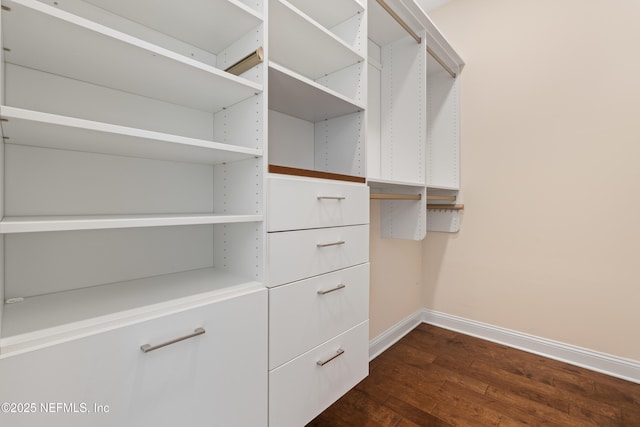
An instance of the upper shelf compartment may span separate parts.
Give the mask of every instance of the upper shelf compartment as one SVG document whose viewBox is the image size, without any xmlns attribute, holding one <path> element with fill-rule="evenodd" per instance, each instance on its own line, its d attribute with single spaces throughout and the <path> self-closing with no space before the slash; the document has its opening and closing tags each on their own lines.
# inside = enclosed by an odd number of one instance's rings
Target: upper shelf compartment
<svg viewBox="0 0 640 427">
<path fill-rule="evenodd" d="M 212 53 L 217 54 L 257 26 L 262 22 L 262 14 L 237 0 L 190 0 L 175 1 L 139 0 L 85 0 L 86 2 L 126 18 L 162 33 Z"/>
<path fill-rule="evenodd" d="M 315 82 L 272 62 L 269 66 L 269 85 L 270 89 L 269 104 L 269 109 L 273 110 L 311 122 L 318 122 L 322 120 L 329 119 L 364 110 L 365 106 Z"/>
<path fill-rule="evenodd" d="M 415 33 L 421 30 L 423 26 L 409 10 L 404 2 L 399 3 L 398 1 L 387 0 L 380 2 L 376 0 L 368 0 L 368 38 L 379 46 L 384 46 L 401 39 L 410 36 L 407 30 L 395 19 L 393 15 L 397 16 L 409 29 Z"/>
<path fill-rule="evenodd" d="M 62 10 L 34 0 L 6 0 L 1 3 L 6 8 L 2 15 L 3 43 L 5 62 L 102 86 L 204 111 L 216 112 L 262 91 L 262 86 L 170 50 Z"/>
<path fill-rule="evenodd" d="M 331 31 L 285 0 L 271 0 L 270 5 L 270 59 L 284 66 L 313 80 L 346 68 L 364 60 L 360 47 L 364 42 L 361 38 L 362 34 L 359 30 L 363 24 L 363 20 L 358 18 L 358 23 L 354 25 L 353 31 Z M 346 41 L 349 37 L 342 35 L 349 32 L 355 38 L 351 44 Z M 352 6 L 353 0 L 341 2 Z M 308 5 L 310 1 L 301 1 L 302 6 Z M 338 7 L 337 10 L 345 10 Z"/>
<path fill-rule="evenodd" d="M 315 0 L 290 0 L 290 3 L 296 7 L 301 11 L 327 29 L 331 29 L 348 20 L 358 14 L 362 13 L 365 10 L 358 0 L 325 0 L 321 1 Z"/>
</svg>

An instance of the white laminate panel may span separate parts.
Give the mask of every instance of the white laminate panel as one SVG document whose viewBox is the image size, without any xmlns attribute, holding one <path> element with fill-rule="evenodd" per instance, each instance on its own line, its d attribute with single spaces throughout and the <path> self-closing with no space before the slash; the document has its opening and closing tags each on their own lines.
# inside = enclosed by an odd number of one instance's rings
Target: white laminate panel
<svg viewBox="0 0 640 427">
<path fill-rule="evenodd" d="M 265 426 L 267 415 L 267 291 L 261 290 L 212 304 L 19 355 L 0 358 L 0 402 L 35 403 L 35 413 L 2 413 L 2 425 L 38 427 L 91 427 L 208 426 Z M 141 352 L 140 346 L 148 343 L 154 345 L 189 334 L 200 327 L 207 333 L 146 353 Z M 108 409 L 108 413 L 79 413 L 84 409 L 94 411 L 94 405 Z M 53 402 L 53 413 L 44 411 Z M 67 409 L 56 406 L 57 402 L 67 405 Z"/>
<path fill-rule="evenodd" d="M 369 283 L 369 265 L 368 263 L 270 289 L 269 294 L 269 367 L 273 369 L 339 334 L 368 319 Z"/>
<path fill-rule="evenodd" d="M 268 176 L 268 231 L 277 231 L 362 224 L 369 223 L 369 191 L 367 185 L 291 177 Z M 325 198 L 321 197 L 336 197 L 339 199 Z"/>
<path fill-rule="evenodd" d="M 368 320 L 324 344 L 308 352 L 288 363 L 270 372 L 269 377 L 269 425 L 280 427 L 298 427 L 306 424 L 364 378 L 368 375 Z M 316 362 L 326 360 L 337 354 L 338 350 L 344 350 L 342 354 L 323 366 L 319 366 Z"/>
<path fill-rule="evenodd" d="M 363 225 L 351 226 L 273 233 L 269 233 L 267 237 L 268 269 L 268 286 L 275 286 L 368 262 L 369 258 L 369 225 Z"/>
</svg>

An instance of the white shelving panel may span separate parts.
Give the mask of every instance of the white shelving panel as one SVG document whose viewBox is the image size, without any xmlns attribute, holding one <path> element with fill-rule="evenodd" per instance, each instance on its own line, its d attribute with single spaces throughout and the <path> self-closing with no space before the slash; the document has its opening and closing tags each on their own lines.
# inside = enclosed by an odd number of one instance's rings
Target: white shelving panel
<svg viewBox="0 0 640 427">
<path fill-rule="evenodd" d="M 458 190 L 460 186 L 460 165 L 459 94 L 459 81 L 451 77 L 433 58 L 429 57 L 427 79 L 428 104 L 427 109 L 428 114 L 427 155 L 428 160 L 427 169 L 427 185 L 431 188 L 436 188 Z"/>
<path fill-rule="evenodd" d="M 4 305 L 3 334 L 0 345 L 7 352 L 30 350 L 55 343 L 92 334 L 130 323 L 151 319 L 190 307 L 196 307 L 210 302 L 243 294 L 262 287 L 260 283 L 251 281 L 244 277 L 211 268 L 202 269 L 97 286 L 24 298 L 25 301 Z"/>
<path fill-rule="evenodd" d="M 364 60 L 364 56 L 335 35 L 291 4 L 285 0 L 271 0 L 269 12 L 270 20 L 270 59 L 312 80 L 318 79 L 325 75 L 341 70 Z"/>
<path fill-rule="evenodd" d="M 218 164 L 237 161 L 262 156 L 262 150 L 241 147 L 204 140 L 144 130 L 22 109 L 4 106 L 0 106 L 0 116 L 3 120 L 0 124 L 5 143 L 78 151 L 176 161 L 211 164 Z"/>
<path fill-rule="evenodd" d="M 205 111 L 215 112 L 248 98 L 262 91 L 262 86 L 172 51 L 34 0 L 6 0 L 2 3 L 11 9 L 3 13 L 3 47 L 11 50 L 4 53 L 6 62 L 103 86 Z M 21 22 L 31 22 L 23 26 Z"/>
<path fill-rule="evenodd" d="M 0 232 L 2 241 L 1 321 L 0 352 L 2 358 L 151 319 L 263 288 L 264 228 L 263 224 L 266 118 L 266 64 L 260 64 L 238 77 L 222 70 L 232 62 L 263 46 L 266 2 L 234 0 L 190 0 L 183 2 L 76 0 L 2 0 L 2 104 L 0 108 L 2 184 Z"/>
</svg>

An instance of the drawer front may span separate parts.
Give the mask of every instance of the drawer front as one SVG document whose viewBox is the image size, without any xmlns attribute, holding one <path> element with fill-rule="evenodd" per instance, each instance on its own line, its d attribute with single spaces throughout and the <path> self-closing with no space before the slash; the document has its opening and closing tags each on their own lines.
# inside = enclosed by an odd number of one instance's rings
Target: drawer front
<svg viewBox="0 0 640 427">
<path fill-rule="evenodd" d="M 265 426 L 267 415 L 267 290 L 262 290 L 249 294 L 34 351 L 0 359 L 0 402 L 34 402 L 35 413 L 22 414 L 14 413 L 0 415 L 10 426 L 49 427 L 177 426 Z M 139 347 L 145 344 L 156 345 L 187 335 L 201 326 L 206 333 L 144 354 Z M 66 408 L 54 406 L 52 414 L 39 405 L 52 403 L 74 404 Z"/>
<path fill-rule="evenodd" d="M 269 233 L 267 239 L 269 286 L 275 286 L 368 262 L 369 256 L 369 225 L 364 225 L 356 226 Z"/>
<path fill-rule="evenodd" d="M 269 368 L 273 369 L 368 319 L 369 291 L 369 264 L 367 263 L 301 281 L 270 289 L 269 294 Z"/>
<path fill-rule="evenodd" d="M 268 231 L 280 231 L 362 224 L 369 224 L 369 190 L 367 185 L 290 177 L 268 176 L 268 204 L 267 223 Z"/>
<path fill-rule="evenodd" d="M 368 375 L 368 320 L 324 344 L 275 369 L 269 373 L 269 427 L 298 427 L 306 424 L 364 378 Z M 340 350 L 344 352 L 322 366 L 317 362 L 325 362 L 337 355 Z"/>
</svg>

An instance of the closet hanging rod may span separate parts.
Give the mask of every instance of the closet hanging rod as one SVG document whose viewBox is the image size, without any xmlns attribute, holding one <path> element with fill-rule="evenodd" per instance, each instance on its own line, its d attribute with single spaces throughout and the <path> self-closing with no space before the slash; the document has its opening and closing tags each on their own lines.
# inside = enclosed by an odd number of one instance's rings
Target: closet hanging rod
<svg viewBox="0 0 640 427">
<path fill-rule="evenodd" d="M 451 77 L 455 79 L 457 77 L 457 73 L 452 70 L 432 49 L 428 46 L 425 48 L 427 49 L 427 53 L 439 63 L 451 76 Z"/>
<path fill-rule="evenodd" d="M 392 17 L 397 21 L 400 26 L 404 29 L 416 40 L 419 45 L 422 41 L 421 37 L 415 32 L 411 28 L 384 0 L 377 0 L 378 4 Z"/>
<path fill-rule="evenodd" d="M 370 193 L 370 199 L 391 200 L 421 200 L 421 194 L 407 194 L 385 193 Z"/>
<path fill-rule="evenodd" d="M 464 208 L 464 204 L 427 204 L 427 209 L 430 210 L 463 210 Z"/>
</svg>

